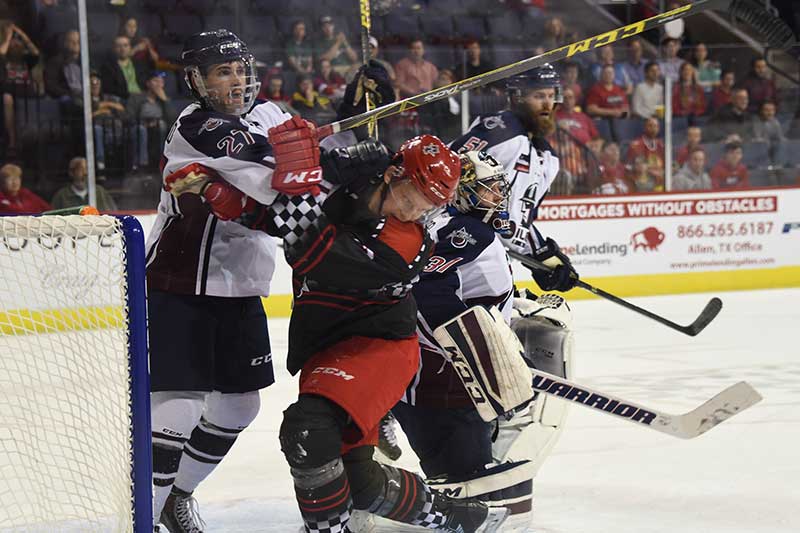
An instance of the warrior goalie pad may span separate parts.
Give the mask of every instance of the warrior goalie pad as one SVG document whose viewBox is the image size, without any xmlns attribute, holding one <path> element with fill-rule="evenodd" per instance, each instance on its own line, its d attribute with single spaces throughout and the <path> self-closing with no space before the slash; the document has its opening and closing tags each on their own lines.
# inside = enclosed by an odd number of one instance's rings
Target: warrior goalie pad
<svg viewBox="0 0 800 533">
<path fill-rule="evenodd" d="M 434 337 L 446 353 L 449 360 L 454 367 L 482 419 L 488 422 L 528 402 L 533 395 L 530 371 L 523 357 L 524 350 L 518 338 L 505 322 L 501 312 L 496 308 L 492 308 L 491 313 L 481 306 L 475 306 L 434 330 Z"/>
</svg>

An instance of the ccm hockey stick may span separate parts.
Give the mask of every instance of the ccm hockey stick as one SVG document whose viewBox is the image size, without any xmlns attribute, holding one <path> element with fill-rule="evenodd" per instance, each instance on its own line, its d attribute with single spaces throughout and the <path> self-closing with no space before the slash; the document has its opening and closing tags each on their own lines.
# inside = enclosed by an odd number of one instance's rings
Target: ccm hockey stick
<svg viewBox="0 0 800 533">
<path fill-rule="evenodd" d="M 742 381 L 725 389 L 691 411 L 678 415 L 661 412 L 629 401 L 622 398 L 607 394 L 542 371 L 531 369 L 534 390 L 561 398 L 635 423 L 674 437 L 689 439 L 699 436 L 731 417 L 759 402 L 763 397 L 747 383 Z"/>
<path fill-rule="evenodd" d="M 623 299 L 591 285 L 579 279 L 575 285 L 598 296 L 613 302 L 656 321 L 670 328 L 690 336 L 696 336 L 717 316 L 722 308 L 722 301 L 716 297 L 712 298 L 694 321 L 687 326 L 682 326 L 663 317 L 633 304 Z M 507 252 L 511 258 L 516 259 L 529 268 L 544 271 L 551 271 L 549 267 L 531 257 L 509 250 Z"/>
<path fill-rule="evenodd" d="M 360 24 L 360 37 L 362 53 L 363 65 L 369 65 L 370 57 L 369 41 L 371 29 L 370 0 L 359 0 Z M 368 133 L 371 138 L 378 138 L 378 131 L 377 118 L 372 118 L 368 124 Z M 369 112 L 375 108 L 372 92 L 365 90 L 365 95 L 366 111 Z"/>
<path fill-rule="evenodd" d="M 476 76 L 377 108 L 370 111 L 329 124 L 318 127 L 318 137 L 322 138 L 342 131 L 358 127 L 420 106 L 452 96 L 466 90 L 483 86 L 529 70 L 547 63 L 551 63 L 568 58 L 580 53 L 590 52 L 600 47 L 626 39 L 663 25 L 671 21 L 711 9 L 725 11 L 730 15 L 742 20 L 760 33 L 769 46 L 776 48 L 788 48 L 794 44 L 794 34 L 785 22 L 769 13 L 758 0 L 700 0 L 634 23 L 516 62 Z"/>
</svg>

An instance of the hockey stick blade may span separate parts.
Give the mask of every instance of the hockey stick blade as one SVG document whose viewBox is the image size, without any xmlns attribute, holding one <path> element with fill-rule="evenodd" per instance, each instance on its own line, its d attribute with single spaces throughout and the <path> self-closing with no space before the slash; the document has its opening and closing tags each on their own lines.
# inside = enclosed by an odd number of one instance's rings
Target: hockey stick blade
<svg viewBox="0 0 800 533">
<path fill-rule="evenodd" d="M 602 412 L 677 438 L 688 439 L 697 437 L 735 415 L 756 404 L 762 399 L 761 395 L 746 382 L 740 382 L 723 390 L 698 407 L 686 413 L 677 415 L 661 412 L 609 394 L 603 393 L 554 375 L 534 369 L 530 369 L 533 376 L 533 389 L 538 392 L 549 394 L 594 410 Z"/>
<path fill-rule="evenodd" d="M 718 315 L 721 310 L 723 305 L 721 300 L 715 296 L 707 304 L 693 323 L 684 328 L 687 335 L 694 336 L 698 334 Z"/>
<path fill-rule="evenodd" d="M 530 57 L 466 79 L 388 104 L 366 112 L 318 127 L 317 134 L 320 139 L 333 134 L 367 124 L 374 120 L 380 120 L 423 105 L 451 97 L 464 91 L 488 85 L 543 65 L 567 59 L 579 54 L 593 52 L 598 48 L 630 38 L 673 21 L 708 10 L 724 11 L 745 21 L 762 34 L 771 47 L 786 48 L 792 46 L 794 39 L 791 30 L 785 22 L 774 16 L 755 0 L 699 0 L 636 22 Z"/>
<path fill-rule="evenodd" d="M 641 315 L 645 316 L 670 328 L 690 336 L 696 336 L 716 317 L 722 308 L 722 301 L 716 297 L 709 301 L 698 317 L 689 326 L 683 326 L 607 292 L 581 280 L 577 280 L 576 286 L 588 291 L 597 296 L 622 306 Z M 549 267 L 531 257 L 519 253 L 511 250 L 506 251 L 510 257 L 520 262 L 527 267 L 542 271 L 551 271 Z"/>
</svg>

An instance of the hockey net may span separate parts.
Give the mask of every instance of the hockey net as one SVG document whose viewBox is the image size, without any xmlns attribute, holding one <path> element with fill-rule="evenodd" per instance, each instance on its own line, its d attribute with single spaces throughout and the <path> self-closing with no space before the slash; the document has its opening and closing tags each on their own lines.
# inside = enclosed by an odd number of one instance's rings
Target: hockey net
<svg viewBox="0 0 800 533">
<path fill-rule="evenodd" d="M 146 337 L 142 303 L 144 296 L 141 230 L 133 218 L 78 216 L 0 217 L 0 532 L 105 532 L 152 531 L 152 526 L 143 524 L 150 508 L 137 496 L 136 481 L 141 494 L 150 494 L 149 455 L 141 446 L 143 432 L 149 435 L 149 415 L 147 411 Z M 142 516 L 135 518 L 137 505 Z"/>
</svg>

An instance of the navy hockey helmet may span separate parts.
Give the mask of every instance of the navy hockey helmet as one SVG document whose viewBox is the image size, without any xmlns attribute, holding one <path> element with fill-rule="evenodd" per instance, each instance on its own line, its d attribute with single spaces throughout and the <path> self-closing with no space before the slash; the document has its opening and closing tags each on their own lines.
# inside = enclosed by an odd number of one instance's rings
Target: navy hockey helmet
<svg viewBox="0 0 800 533">
<path fill-rule="evenodd" d="M 186 82 L 194 95 L 204 107 L 228 114 L 239 115 L 246 113 L 252 106 L 260 89 L 260 85 L 255 66 L 255 59 L 249 51 L 246 44 L 233 33 L 225 29 L 220 29 L 194 34 L 185 41 L 181 55 L 181 61 L 184 66 Z M 234 83 L 225 93 L 209 84 L 207 76 L 210 67 L 218 64 L 234 62 L 239 60 L 244 66 L 244 74 L 240 84 Z"/>
<path fill-rule="evenodd" d="M 514 76 L 509 77 L 506 82 L 506 90 L 509 96 L 513 98 L 523 96 L 526 91 L 544 88 L 553 88 L 555 91 L 555 102 L 560 104 L 563 100 L 561 84 L 561 77 L 551 64 L 547 63 L 541 66 Z"/>
</svg>

